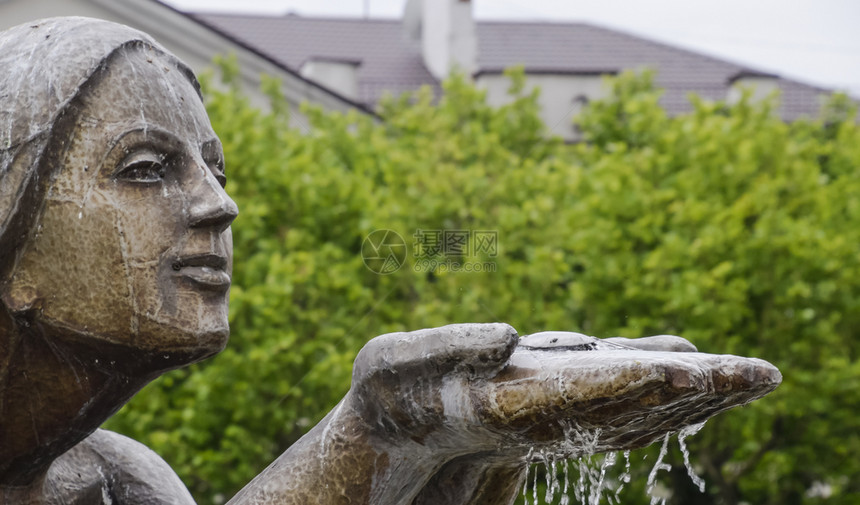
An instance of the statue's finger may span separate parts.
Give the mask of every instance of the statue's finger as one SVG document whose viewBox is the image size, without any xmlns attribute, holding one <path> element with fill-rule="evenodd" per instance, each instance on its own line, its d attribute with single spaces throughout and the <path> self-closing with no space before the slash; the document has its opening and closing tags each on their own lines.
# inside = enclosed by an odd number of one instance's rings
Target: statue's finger
<svg viewBox="0 0 860 505">
<path fill-rule="evenodd" d="M 470 377 L 491 377 L 503 368 L 517 344 L 518 338 L 516 331 L 510 325 L 499 323 L 484 324 L 456 324 L 416 331 L 385 334 L 371 340 L 360 352 L 355 361 L 353 380 L 355 384 L 380 372 L 405 375 L 401 380 L 417 379 L 425 380 L 459 371 Z"/>
<path fill-rule="evenodd" d="M 632 339 L 621 337 L 614 337 L 602 339 L 604 342 L 615 343 L 641 350 L 675 352 L 697 352 L 696 346 L 687 340 L 681 337 L 670 335 L 659 335 Z"/>
<path fill-rule="evenodd" d="M 587 351 L 594 350 L 609 350 L 622 348 L 655 351 L 678 352 L 697 352 L 697 348 L 687 340 L 681 337 L 670 335 L 660 335 L 631 339 L 620 337 L 614 337 L 602 339 L 573 332 L 563 331 L 546 331 L 521 337 L 520 347 L 532 348 Z"/>
</svg>

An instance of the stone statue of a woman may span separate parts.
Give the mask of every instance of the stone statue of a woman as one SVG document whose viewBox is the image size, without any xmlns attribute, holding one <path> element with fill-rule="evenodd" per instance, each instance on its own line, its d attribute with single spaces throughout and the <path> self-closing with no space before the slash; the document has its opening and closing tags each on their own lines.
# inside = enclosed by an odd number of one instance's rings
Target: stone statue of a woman
<svg viewBox="0 0 860 505">
<path fill-rule="evenodd" d="M 169 467 L 155 454 L 133 440 L 97 428 L 143 386 L 163 372 L 209 357 L 224 347 L 228 337 L 227 307 L 232 257 L 230 226 L 238 210 L 223 188 L 225 176 L 222 148 L 210 125 L 193 72 L 151 38 L 128 27 L 86 18 L 56 18 L 19 26 L 0 35 L 0 504 L 193 504 L 193 499 Z M 532 448 L 575 454 L 567 439 L 572 430 L 602 429 L 597 451 L 636 447 L 737 404 L 765 394 L 779 383 L 778 371 L 758 360 L 701 354 L 629 351 L 630 346 L 690 351 L 689 343 L 670 337 L 618 344 L 567 333 L 540 334 L 521 339 L 507 324 L 460 325 L 381 336 L 371 340 L 356 359 L 352 388 L 338 406 L 315 428 L 230 501 L 235 504 L 468 504 L 513 502 Z"/>
<path fill-rule="evenodd" d="M 187 67 L 145 35 L 118 25 L 80 18 L 48 20 L 14 28 L 0 37 L 0 349 L 0 486 L 8 503 L 41 503 L 40 496 L 76 496 L 72 503 L 98 503 L 90 495 L 122 492 L 102 484 L 135 467 L 172 477 L 139 482 L 123 477 L 130 493 L 148 493 L 147 503 L 192 503 L 190 496 L 163 461 L 118 436 L 103 431 L 81 442 L 149 381 L 166 371 L 218 353 L 228 338 L 227 305 L 232 253 L 229 227 L 238 210 L 222 189 L 223 165 L 220 143 L 209 125 L 195 77 Z M 78 469 L 89 466 L 89 472 L 77 479 Z"/>
</svg>

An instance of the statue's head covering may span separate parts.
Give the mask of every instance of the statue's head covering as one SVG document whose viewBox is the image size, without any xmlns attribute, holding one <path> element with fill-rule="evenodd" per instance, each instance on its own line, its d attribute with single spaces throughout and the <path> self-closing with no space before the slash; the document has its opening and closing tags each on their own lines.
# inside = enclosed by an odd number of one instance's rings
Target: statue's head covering
<svg viewBox="0 0 860 505">
<path fill-rule="evenodd" d="M 40 184 L 40 180 L 51 177 L 41 159 L 51 135 L 51 129 L 95 73 L 108 64 L 110 57 L 121 48 L 132 46 L 149 47 L 174 59 L 195 87 L 200 88 L 191 71 L 148 35 L 126 26 L 102 20 L 80 17 L 48 18 L 24 24 L 0 33 L 0 278 L 10 266 L 16 251 L 25 239 L 41 204 L 45 184 Z"/>
</svg>

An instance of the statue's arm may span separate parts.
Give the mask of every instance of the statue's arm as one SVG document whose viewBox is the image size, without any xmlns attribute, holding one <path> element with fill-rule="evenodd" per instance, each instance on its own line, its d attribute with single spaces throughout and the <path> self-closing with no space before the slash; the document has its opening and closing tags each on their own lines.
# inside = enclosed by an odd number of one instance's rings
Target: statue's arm
<svg viewBox="0 0 860 505">
<path fill-rule="evenodd" d="M 389 454 L 378 450 L 362 441 L 343 436 L 329 448 L 339 451 L 333 454 L 322 448 L 326 423 L 321 423 L 318 428 L 296 443 L 233 498 L 227 505 L 333 505 L 340 504 L 407 505 L 502 505 L 514 503 L 528 467 L 520 461 L 514 462 L 494 460 L 492 454 L 485 453 L 460 457 L 441 465 L 433 458 L 401 458 L 398 464 L 390 466 Z"/>
<path fill-rule="evenodd" d="M 470 453 L 477 445 L 464 428 L 470 421 L 457 419 L 458 401 L 466 411 L 472 408 L 467 400 L 469 380 L 478 380 L 495 375 L 504 365 L 516 346 L 518 336 L 511 326 L 500 324 L 467 324 L 385 335 L 375 338 L 363 348 L 355 362 L 352 388 L 338 406 L 312 430 L 283 454 L 232 499 L 228 505 L 331 505 L 343 503 L 374 505 L 409 505 L 438 470 L 465 450 Z M 492 447 L 497 441 L 487 440 L 487 448 Z M 460 440 L 457 431 L 467 438 Z"/>
<path fill-rule="evenodd" d="M 179 478 L 166 462 L 154 452 L 142 444 L 120 434 L 99 429 L 54 461 L 48 473 L 45 490 L 48 503 L 111 503 L 115 505 L 194 505 L 194 500 Z"/>
<path fill-rule="evenodd" d="M 345 408 L 343 402 L 322 421 L 278 458 L 229 501 L 227 505 L 332 505 L 347 503 L 368 504 L 379 503 L 372 499 L 374 483 L 388 466 L 387 455 L 379 448 L 374 448 L 361 424 L 349 422 L 343 412 Z"/>
</svg>

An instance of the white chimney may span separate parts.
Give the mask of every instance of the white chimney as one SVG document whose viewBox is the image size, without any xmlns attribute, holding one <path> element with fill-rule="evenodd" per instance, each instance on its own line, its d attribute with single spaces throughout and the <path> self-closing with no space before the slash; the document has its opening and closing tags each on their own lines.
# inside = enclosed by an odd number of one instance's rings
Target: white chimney
<svg viewBox="0 0 860 505">
<path fill-rule="evenodd" d="M 477 71 L 477 39 L 475 23 L 472 14 L 472 5 L 470 0 L 409 0 L 406 5 L 403 20 L 406 31 L 411 37 L 420 36 L 423 57 L 425 65 L 432 75 L 440 80 L 446 78 L 455 68 L 470 76 Z"/>
</svg>

